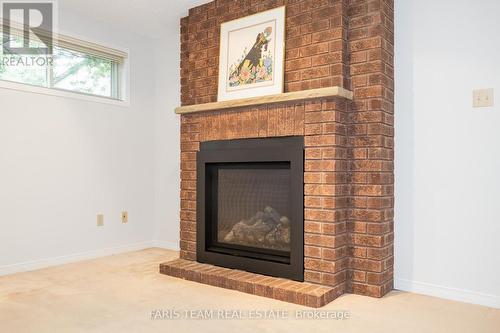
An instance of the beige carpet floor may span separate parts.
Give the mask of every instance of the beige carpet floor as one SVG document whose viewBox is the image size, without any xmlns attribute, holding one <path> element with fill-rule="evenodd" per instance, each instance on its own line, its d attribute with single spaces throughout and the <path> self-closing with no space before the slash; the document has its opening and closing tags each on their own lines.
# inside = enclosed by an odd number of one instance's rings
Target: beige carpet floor
<svg viewBox="0 0 500 333">
<path fill-rule="evenodd" d="M 344 295 L 316 313 L 306 308 L 278 301 L 176 279 L 158 274 L 158 264 L 178 257 L 176 252 L 159 249 L 149 249 L 140 251 L 112 256 L 30 272 L 0 277 L 0 333 L 43 332 L 228 332 L 242 333 L 247 332 L 385 332 L 473 332 L 477 333 L 500 332 L 500 310 L 403 292 L 393 292 L 381 299 L 376 299 L 354 295 Z M 349 319 L 302 319 L 299 315 L 332 317 L 345 313 L 336 311 L 347 311 Z M 255 319 L 268 315 L 268 319 Z"/>
</svg>

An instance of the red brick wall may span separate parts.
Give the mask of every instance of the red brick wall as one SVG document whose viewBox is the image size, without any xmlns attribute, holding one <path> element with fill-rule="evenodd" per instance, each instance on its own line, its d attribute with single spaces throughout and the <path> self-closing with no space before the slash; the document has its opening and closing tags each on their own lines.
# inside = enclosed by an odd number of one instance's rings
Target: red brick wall
<svg viewBox="0 0 500 333">
<path fill-rule="evenodd" d="M 348 45 L 350 56 L 350 74 L 351 88 L 354 92 L 355 99 L 349 108 L 349 137 L 350 155 L 349 169 L 352 194 L 350 215 L 348 224 L 349 236 L 349 276 L 348 291 L 353 293 L 381 296 L 391 290 L 393 285 L 393 256 L 394 174 L 394 102 L 393 93 L 394 89 L 393 58 L 394 51 L 393 0 L 368 1 L 364 0 L 351 0 L 348 5 L 349 23 Z"/>
<path fill-rule="evenodd" d="M 220 23 L 287 4 L 286 33 L 285 91 L 294 91 L 338 85 L 354 91 L 356 99 L 351 103 L 336 98 L 188 115 L 181 116 L 181 258 L 196 260 L 196 152 L 201 141 L 243 138 L 303 135 L 306 143 L 305 178 L 305 281 L 335 286 L 339 294 L 346 291 L 380 297 L 392 288 L 393 212 L 393 90 L 392 58 L 393 52 L 392 2 L 387 0 L 280 0 L 219 0 L 190 10 L 189 16 L 181 20 L 181 99 L 183 105 L 216 101 Z"/>
<path fill-rule="evenodd" d="M 296 91 L 315 88 L 347 85 L 347 31 L 345 27 L 347 23 L 346 8 L 342 1 L 316 0 L 289 1 L 279 0 L 218 0 L 189 10 L 189 16 L 181 20 L 181 103 L 185 105 L 213 102 L 217 101 L 217 84 L 220 24 L 235 19 L 278 7 L 286 4 L 286 21 L 285 80 L 285 91 Z"/>
</svg>

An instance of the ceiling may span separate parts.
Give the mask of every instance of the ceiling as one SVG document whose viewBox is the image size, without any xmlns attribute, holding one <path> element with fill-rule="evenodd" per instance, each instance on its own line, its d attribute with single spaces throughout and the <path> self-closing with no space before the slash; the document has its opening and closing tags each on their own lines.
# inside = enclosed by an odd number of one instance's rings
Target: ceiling
<svg viewBox="0 0 500 333">
<path fill-rule="evenodd" d="M 123 29 L 129 31 L 142 35 L 154 37 L 160 37 L 165 31 L 173 29 L 178 29 L 180 18 L 187 15 L 188 9 L 212 1 L 210 0 L 63 0 L 58 2 L 61 11 L 68 10 L 93 19 L 94 20 L 108 23 L 119 29 Z"/>
</svg>

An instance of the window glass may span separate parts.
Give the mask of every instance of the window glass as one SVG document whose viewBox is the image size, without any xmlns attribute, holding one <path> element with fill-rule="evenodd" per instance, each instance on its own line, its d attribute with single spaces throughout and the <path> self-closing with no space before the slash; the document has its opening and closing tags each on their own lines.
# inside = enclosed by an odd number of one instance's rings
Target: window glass
<svg viewBox="0 0 500 333">
<path fill-rule="evenodd" d="M 86 55 L 85 54 L 56 47 L 54 48 L 53 63 L 53 74 L 52 79 L 53 87 L 68 90 L 90 94 L 109 97 L 113 97 L 113 61 L 102 59 Z"/>
<path fill-rule="evenodd" d="M 12 54 L 0 54 L 0 79 L 10 81 L 40 86 L 48 86 L 47 65 L 50 59 L 46 56 L 41 56 L 37 55 L 33 56 L 28 56 Z M 14 36 L 10 42 L 10 46 L 15 47 L 22 47 L 22 37 Z M 33 45 L 32 41 L 31 44 L 35 47 L 39 47 L 39 45 Z"/>
<path fill-rule="evenodd" d="M 119 99 L 119 76 L 120 64 L 114 61 L 61 47 L 53 47 L 53 55 L 24 55 L 0 53 L 0 80 L 4 80 L 49 88 L 60 89 L 93 95 Z M 10 47 L 21 47 L 23 41 L 22 37 L 14 36 L 10 42 Z M 34 45 L 30 39 L 30 46 L 38 47 L 43 45 Z"/>
</svg>

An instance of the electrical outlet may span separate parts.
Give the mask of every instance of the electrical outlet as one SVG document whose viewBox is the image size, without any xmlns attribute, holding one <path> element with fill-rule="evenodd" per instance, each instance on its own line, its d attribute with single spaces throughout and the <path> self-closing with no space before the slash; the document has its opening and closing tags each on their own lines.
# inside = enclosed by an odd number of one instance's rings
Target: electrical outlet
<svg viewBox="0 0 500 333">
<path fill-rule="evenodd" d="M 493 107 L 494 105 L 494 90 L 492 89 L 479 89 L 473 91 L 473 106 L 474 108 L 487 107 Z"/>
<path fill-rule="evenodd" d="M 104 215 L 102 214 L 98 214 L 97 217 L 97 226 L 100 226 L 98 227 L 104 226 Z"/>
<path fill-rule="evenodd" d="M 127 211 L 123 211 L 121 214 L 121 219 L 122 223 L 128 223 L 128 213 Z"/>
</svg>

